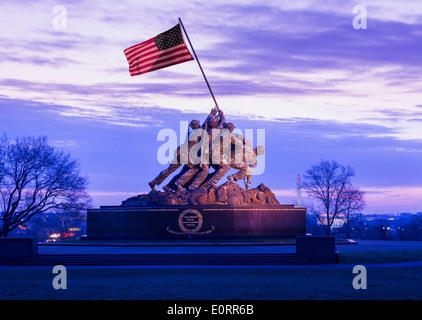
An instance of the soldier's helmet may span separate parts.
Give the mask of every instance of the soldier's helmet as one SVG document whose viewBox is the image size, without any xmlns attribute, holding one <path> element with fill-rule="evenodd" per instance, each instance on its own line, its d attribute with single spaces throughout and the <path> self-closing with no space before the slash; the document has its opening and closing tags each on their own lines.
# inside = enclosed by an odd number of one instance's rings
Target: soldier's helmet
<svg viewBox="0 0 422 320">
<path fill-rule="evenodd" d="M 211 128 L 215 128 L 218 124 L 218 118 L 210 118 L 208 121 L 208 126 Z"/>
<path fill-rule="evenodd" d="M 228 129 L 231 133 L 235 128 L 235 125 L 233 123 L 229 122 L 230 123 L 225 123 L 224 128 Z"/>
<path fill-rule="evenodd" d="M 194 130 L 199 128 L 200 127 L 200 123 L 199 120 L 195 120 L 197 119 L 193 120 L 192 120 L 189 125 L 190 125 L 190 127 Z"/>
<path fill-rule="evenodd" d="M 265 153 L 265 147 L 261 145 L 260 144 L 257 148 L 256 146 L 256 151 L 257 155 L 261 155 Z"/>
</svg>

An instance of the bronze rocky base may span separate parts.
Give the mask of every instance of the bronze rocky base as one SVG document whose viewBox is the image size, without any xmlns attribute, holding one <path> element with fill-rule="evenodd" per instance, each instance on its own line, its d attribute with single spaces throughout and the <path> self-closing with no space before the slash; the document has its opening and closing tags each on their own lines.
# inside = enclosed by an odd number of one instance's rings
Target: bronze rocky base
<svg viewBox="0 0 422 320">
<path fill-rule="evenodd" d="M 122 202 L 122 206 L 152 206 L 185 205 L 255 205 L 259 206 L 266 205 L 280 205 L 274 194 L 268 187 L 261 183 L 258 187 L 250 189 L 245 189 L 234 183 L 227 182 L 216 188 L 212 187 L 208 188 L 202 188 L 192 191 L 169 191 L 165 192 L 157 191 L 132 197 Z"/>
</svg>

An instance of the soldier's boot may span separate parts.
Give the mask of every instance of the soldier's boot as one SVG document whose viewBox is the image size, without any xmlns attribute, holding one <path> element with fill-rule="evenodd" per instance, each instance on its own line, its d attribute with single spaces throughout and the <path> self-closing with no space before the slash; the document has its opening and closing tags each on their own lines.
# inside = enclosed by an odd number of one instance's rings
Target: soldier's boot
<svg viewBox="0 0 422 320">
<path fill-rule="evenodd" d="M 211 180 L 210 182 L 209 180 L 209 185 L 216 189 L 218 188 L 217 182 L 216 184 L 215 182 Z"/>
<path fill-rule="evenodd" d="M 175 184 L 178 190 L 182 191 L 186 191 L 185 190 L 177 180 L 175 183 Z"/>
<path fill-rule="evenodd" d="M 236 180 L 235 181 L 234 175 L 230 175 L 226 178 L 228 179 L 230 183 L 234 184 Z"/>
<path fill-rule="evenodd" d="M 207 181 L 203 183 L 202 184 L 200 187 L 201 188 L 209 188 L 210 186 L 210 185 L 209 181 Z"/>
<path fill-rule="evenodd" d="M 189 185 L 187 189 L 187 190 L 192 191 L 197 190 L 197 188 L 195 186 Z"/>
<path fill-rule="evenodd" d="M 245 188 L 248 190 L 250 186 L 251 182 L 249 181 L 245 178 L 242 180 L 244 180 Z"/>
<path fill-rule="evenodd" d="M 207 180 L 207 181 L 203 183 L 200 187 L 201 188 L 205 188 L 207 189 L 212 186 L 214 187 L 217 185 L 211 180 Z"/>
<path fill-rule="evenodd" d="M 155 189 L 155 185 L 156 185 L 154 181 L 150 181 L 148 184 L 152 191 L 156 192 L 158 190 Z"/>
</svg>

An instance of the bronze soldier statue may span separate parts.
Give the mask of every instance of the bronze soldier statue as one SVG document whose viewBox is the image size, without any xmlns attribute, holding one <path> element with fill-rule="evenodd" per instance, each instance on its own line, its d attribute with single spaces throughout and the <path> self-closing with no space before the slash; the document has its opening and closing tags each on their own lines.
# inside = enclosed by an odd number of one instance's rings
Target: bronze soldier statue
<svg viewBox="0 0 422 320">
<path fill-rule="evenodd" d="M 207 187 L 211 186 L 216 187 L 218 182 L 230 169 L 230 164 L 231 150 L 235 148 L 236 145 L 243 147 L 243 140 L 240 140 L 237 136 L 232 133 L 235 128 L 234 123 L 225 123 L 224 128 L 216 139 L 212 142 L 211 149 L 211 165 L 215 170 L 213 173 L 209 174 L 207 178 L 201 187 Z"/>
<path fill-rule="evenodd" d="M 159 173 L 157 177 L 148 183 L 152 191 L 157 191 L 154 186 L 157 186 L 161 184 L 165 179 L 178 169 L 182 164 L 184 159 L 182 161 L 181 156 L 181 150 L 183 150 L 183 145 L 178 147 L 175 151 L 175 156 L 168 168 L 165 169 Z M 189 129 L 195 130 L 199 128 L 200 124 L 199 120 L 192 120 L 189 125 Z M 188 131 L 187 138 L 184 144 L 188 144 L 189 146 L 189 137 L 190 133 L 188 129 Z"/>
<path fill-rule="evenodd" d="M 248 189 L 251 183 L 252 176 L 253 172 L 253 168 L 257 166 L 257 156 L 265 153 L 265 148 L 261 145 L 253 149 L 252 143 L 244 138 L 243 137 L 244 144 L 241 155 L 237 154 L 235 150 L 232 148 L 230 168 L 240 170 L 236 173 L 227 177 L 230 183 L 234 183 L 239 180 L 243 179 L 245 184 L 245 188 Z"/>
<path fill-rule="evenodd" d="M 204 140 L 201 136 L 201 149 L 199 150 L 201 159 L 200 164 L 193 165 L 174 183 L 179 190 L 183 190 L 187 183 L 193 179 L 192 183 L 188 187 L 189 190 L 193 190 L 198 189 L 207 177 L 209 172 L 209 157 L 210 159 L 209 150 L 211 144 L 212 146 L 212 140 L 215 139 L 216 134 L 213 135 L 213 130 L 221 130 L 223 126 L 226 121 L 224 115 L 224 113 L 216 108 L 214 108 L 209 115 L 206 120 L 202 127 L 205 131 L 206 135 Z M 207 135 L 208 137 L 208 141 L 205 141 Z"/>
<path fill-rule="evenodd" d="M 196 147 L 195 151 L 193 148 L 202 138 L 200 130 L 199 132 L 195 132 L 192 136 L 197 139 L 192 139 L 188 144 L 188 148 L 186 153 L 184 156 L 188 159 L 182 169 L 167 185 L 163 187 L 163 190 L 168 191 L 171 189 L 174 190 L 178 189 L 183 189 L 184 186 L 188 186 L 193 180 L 196 174 L 200 169 L 198 164 L 193 161 L 191 161 L 197 157 L 200 157 L 201 150 L 198 151 Z M 216 116 L 217 112 L 217 108 L 213 108 L 210 113 L 207 117 L 204 122 L 198 129 L 204 130 L 208 128 L 208 121 Z M 176 181 L 178 181 L 178 186 L 176 185 Z"/>
<path fill-rule="evenodd" d="M 216 187 L 219 180 L 232 168 L 238 170 L 238 172 L 227 177 L 231 183 L 244 178 L 246 189 L 250 186 L 253 169 L 257 163 L 256 157 L 264 152 L 264 148 L 260 146 L 254 149 L 251 143 L 241 135 L 233 133 L 235 127 L 233 123 L 226 123 L 223 111 L 215 107 L 211 111 L 201 127 L 198 120 L 192 120 L 189 126 L 193 131 L 192 136 L 189 131 L 185 143 L 178 147 L 175 152 L 175 157 L 167 169 L 163 170 L 155 179 L 148 183 L 152 191 L 156 191 L 155 186 L 160 184 L 183 164 L 184 165 L 180 173 L 173 178 L 163 189 L 167 191 L 171 189 L 175 189 L 184 190 L 185 186 L 189 190 L 194 190 L 200 187 Z M 215 172 L 209 173 L 210 166 L 214 168 Z M 205 131 L 196 131 L 200 129 Z"/>
</svg>

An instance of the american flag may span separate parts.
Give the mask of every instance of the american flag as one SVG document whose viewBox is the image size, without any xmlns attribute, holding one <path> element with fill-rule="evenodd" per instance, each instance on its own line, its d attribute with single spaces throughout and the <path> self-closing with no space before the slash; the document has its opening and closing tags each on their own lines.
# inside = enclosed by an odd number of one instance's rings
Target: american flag
<svg viewBox="0 0 422 320">
<path fill-rule="evenodd" d="M 146 41 L 123 50 L 129 64 L 129 71 L 132 76 L 138 75 L 171 66 L 177 64 L 193 60 L 192 56 L 188 50 L 184 41 L 180 26 L 178 23 L 176 26 Z"/>
</svg>

